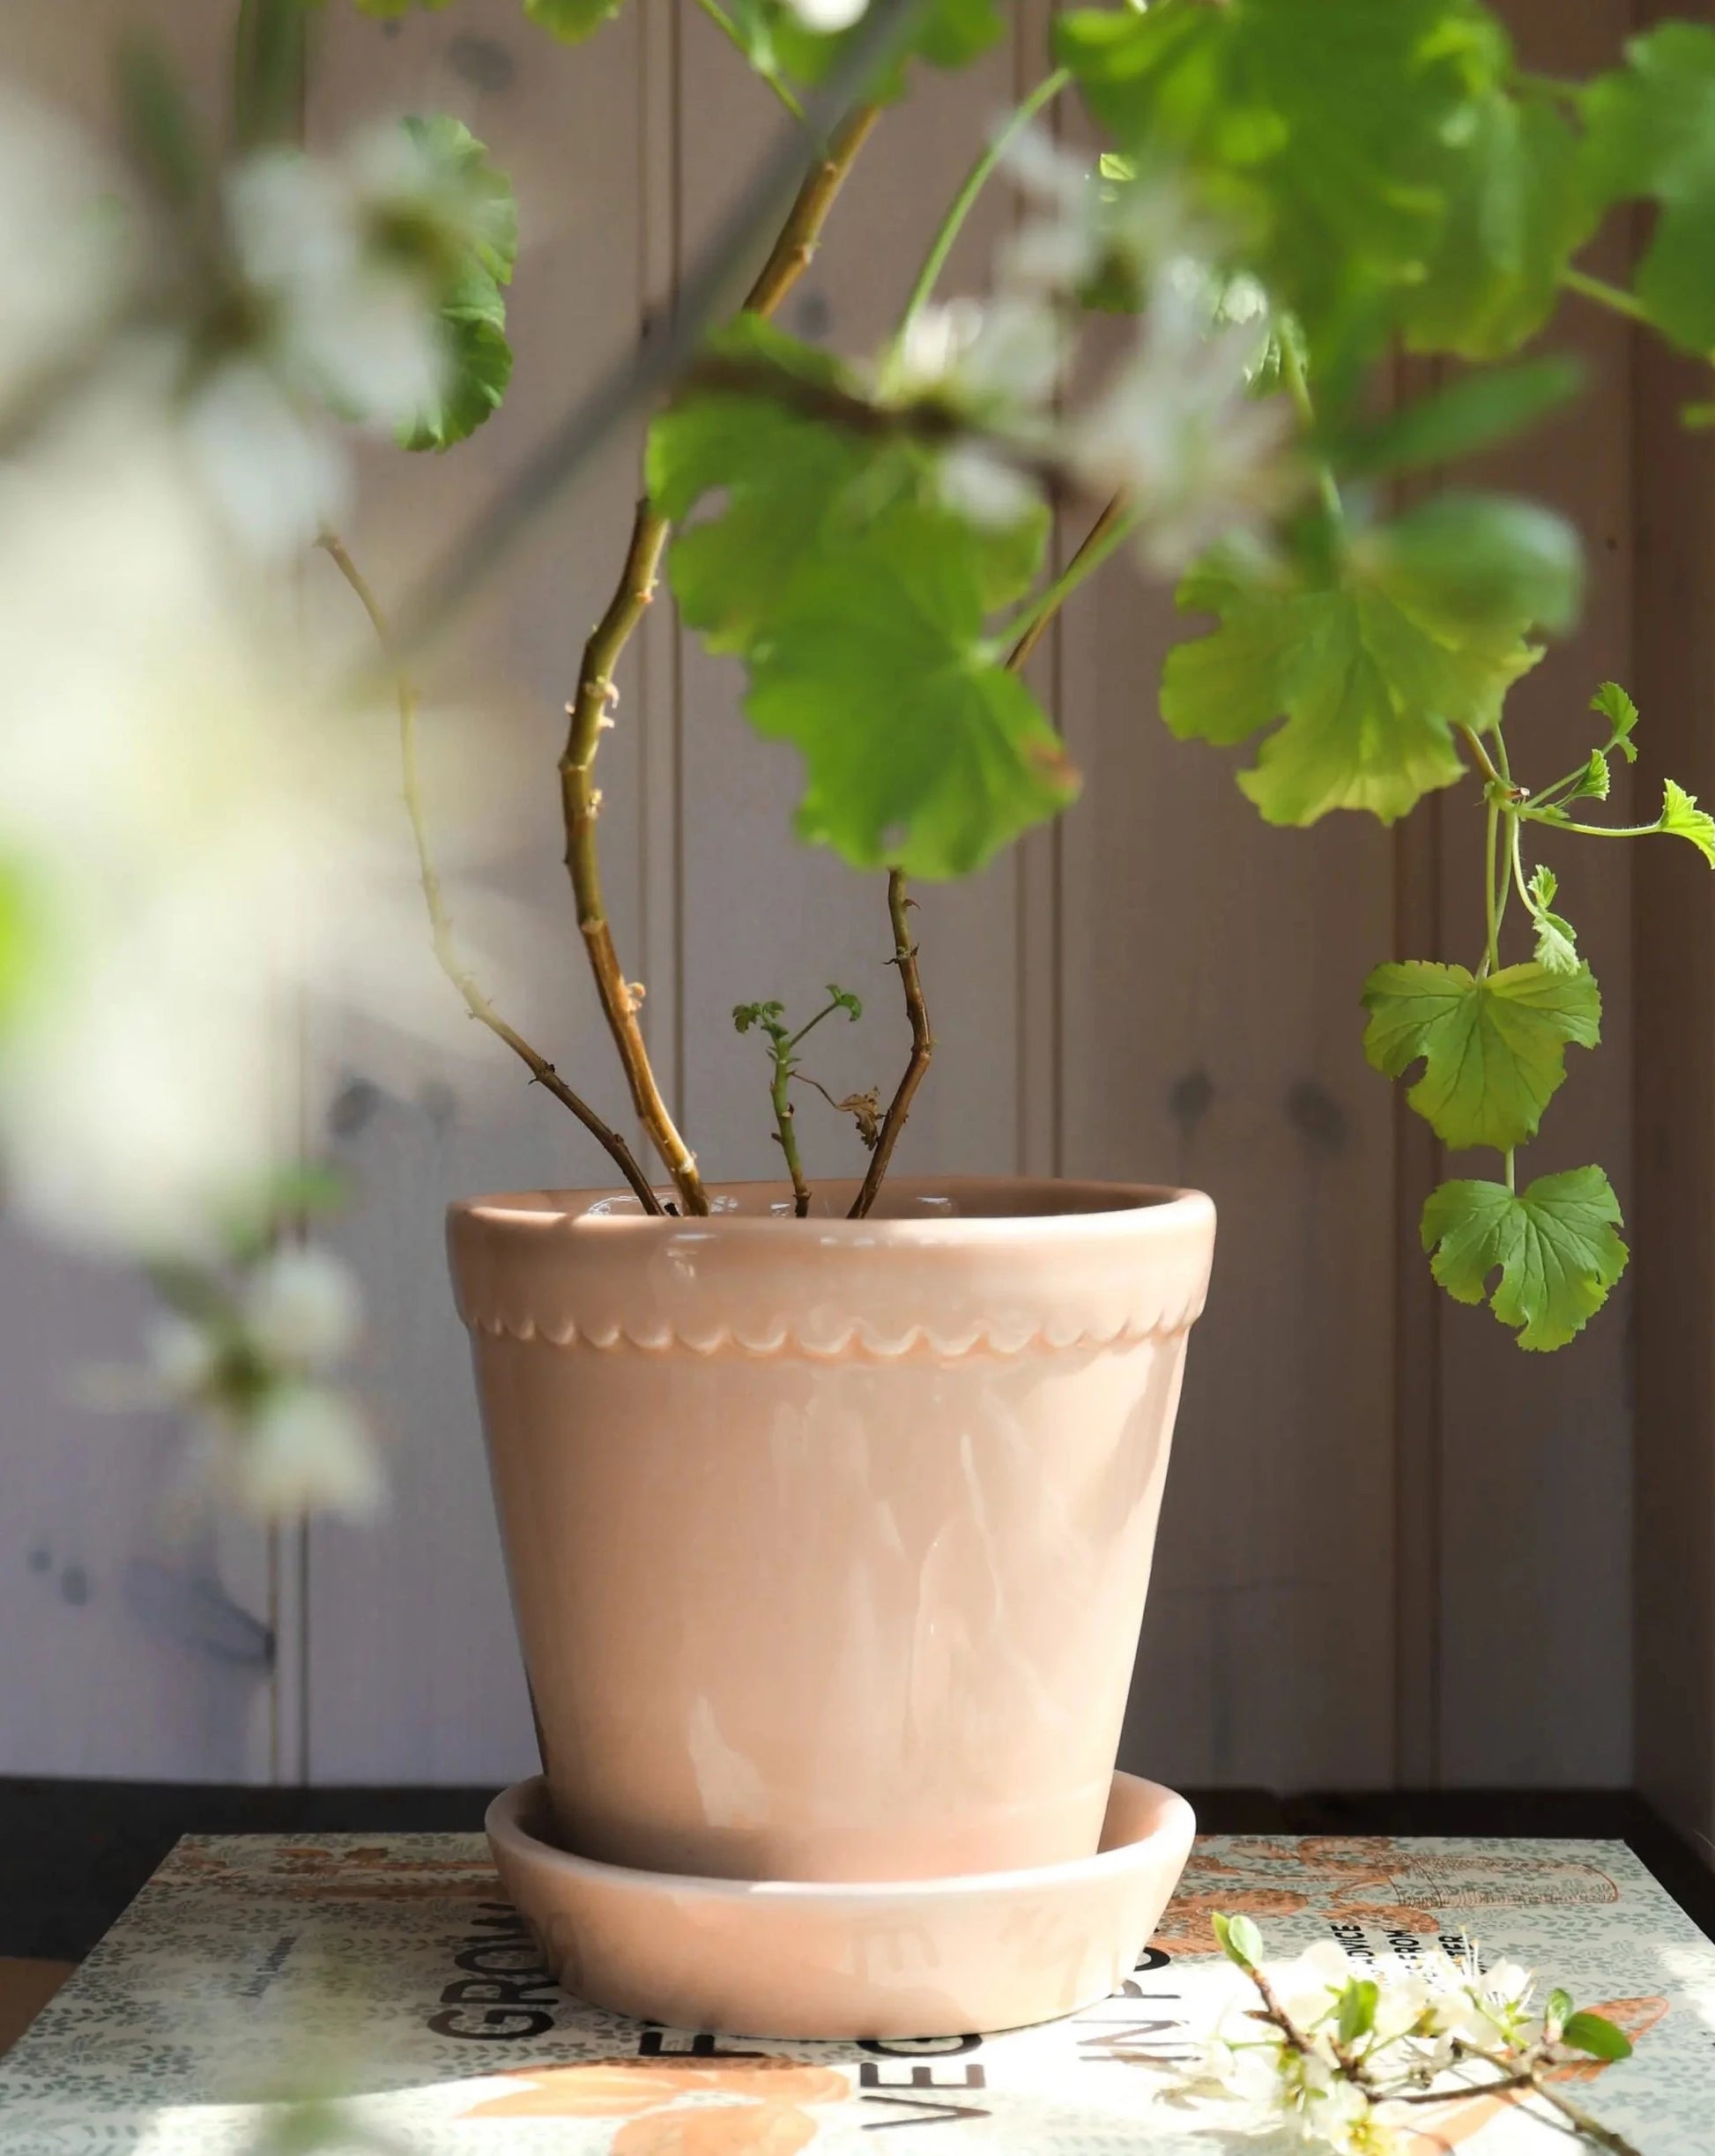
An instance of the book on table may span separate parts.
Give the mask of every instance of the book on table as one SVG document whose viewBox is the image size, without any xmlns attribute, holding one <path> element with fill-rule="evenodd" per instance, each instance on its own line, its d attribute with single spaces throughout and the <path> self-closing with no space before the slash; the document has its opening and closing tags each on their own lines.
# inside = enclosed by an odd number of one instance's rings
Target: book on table
<svg viewBox="0 0 1715 2156">
<path fill-rule="evenodd" d="M 0 2068 L 0 2149 L 8 2156 L 240 2156 L 266 2146 L 288 2098 L 337 2097 L 348 2149 L 368 2145 L 436 2156 L 735 2156 L 872 2151 L 873 2132 L 916 2129 L 892 2153 L 1006 2151 L 1020 2156 L 1192 2156 L 1233 2146 L 1171 2098 L 1181 2071 L 1247 1985 L 1220 1953 L 1210 1922 L 1216 1910 L 1252 1914 L 1273 1961 L 1332 1937 L 1362 1964 L 1407 1964 L 1437 1944 L 1527 1966 L 1627 2028 L 1636 2048 L 1630 2061 L 1579 2069 L 1578 2100 L 1651 2156 L 1708 2156 L 1715 2148 L 1715 1948 L 1622 1843 L 1596 1841 L 1233 1836 L 1201 1838 L 1151 1947 L 1122 1991 L 1069 2019 L 1012 2033 L 861 2044 L 787 2043 L 628 2021 L 562 1996 L 501 1889 L 480 1836 L 266 1836 L 184 1840 Z M 1503 2100 L 1476 2096 L 1428 2115 L 1409 2156 L 1548 2156 L 1572 2145 Z"/>
</svg>

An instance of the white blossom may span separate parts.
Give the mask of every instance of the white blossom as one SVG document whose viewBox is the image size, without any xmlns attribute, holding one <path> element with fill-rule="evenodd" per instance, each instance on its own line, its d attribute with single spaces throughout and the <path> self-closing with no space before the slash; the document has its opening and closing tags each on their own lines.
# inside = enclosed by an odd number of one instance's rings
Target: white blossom
<svg viewBox="0 0 1715 2156">
<path fill-rule="evenodd" d="M 357 1520 L 371 1516 L 380 1508 L 386 1490 L 379 1454 L 363 1416 L 347 1395 L 324 1386 L 306 1384 L 284 1387 L 269 1397 L 253 1419 L 241 1428 L 212 1431 L 208 1437 L 212 1477 L 238 1507 L 262 1520 L 330 1510 Z"/>
<path fill-rule="evenodd" d="M 348 1352 L 357 1338 L 360 1312 L 355 1286 L 348 1271 L 324 1252 L 285 1245 L 269 1254 L 246 1280 L 241 1300 L 242 1320 L 248 1337 L 271 1360 L 314 1365 L 332 1361 Z"/>
<path fill-rule="evenodd" d="M 1019 467 L 972 437 L 956 442 L 939 458 L 936 469 L 937 487 L 945 503 L 969 522 L 985 530 L 1011 530 L 1042 506 L 1040 490 Z"/>
<path fill-rule="evenodd" d="M 265 346 L 287 383 L 304 393 L 389 427 L 408 426 L 432 407 L 439 393 L 445 356 L 430 289 L 414 264 L 385 253 L 375 242 L 378 212 L 406 197 L 410 139 L 391 130 L 400 164 L 382 165 L 379 150 L 367 140 L 342 158 L 317 158 L 285 147 L 257 152 L 228 174 L 224 191 L 227 220 L 241 270 L 269 312 Z M 430 183 L 426 160 L 417 157 L 423 188 Z"/>
<path fill-rule="evenodd" d="M 1257 335 L 1251 325 L 1211 328 L 1206 308 L 1179 281 L 1160 281 L 1143 315 L 1133 353 L 1122 362 L 1096 399 L 1067 424 L 1067 449 L 1071 462 L 1095 490 L 1126 489 L 1142 515 L 1140 546 L 1149 565 L 1165 573 L 1177 573 L 1216 539 L 1260 529 L 1289 497 L 1296 480 L 1285 453 L 1294 424 L 1284 398 L 1255 399 L 1249 390 Z"/>
<path fill-rule="evenodd" d="M 355 648 L 344 641 L 319 662 L 297 632 L 289 587 L 262 576 L 209 517 L 169 420 L 152 402 L 145 377 L 78 413 L 0 474 L 0 645 L 7 658 L 0 713 L 0 856 L 30 896 L 31 982 L 0 1043 L 0 1141 L 11 1203 L 63 1239 L 141 1252 L 207 1251 L 219 1223 L 294 1156 L 305 1108 L 294 1091 L 291 997 L 301 988 L 343 999 L 400 1029 L 456 1030 L 427 951 L 396 772 L 396 719 L 387 703 L 354 703 L 325 685 Z"/>
<path fill-rule="evenodd" d="M 341 523 L 351 493 L 347 465 L 323 414 L 289 396 L 277 377 L 255 358 L 241 355 L 219 367 L 187 401 L 181 423 L 185 444 L 197 473 L 238 535 L 263 560 L 286 562 L 321 531 Z"/>
<path fill-rule="evenodd" d="M 74 357 L 84 358 L 125 300 L 129 280 L 122 222 L 112 179 L 77 132 L 50 112 L 9 88 L 0 87 L 0 399 L 25 390 Z"/>
<path fill-rule="evenodd" d="M 868 0 L 784 0 L 790 10 L 806 28 L 821 34 L 833 34 L 849 28 L 860 20 L 867 10 Z"/>
</svg>

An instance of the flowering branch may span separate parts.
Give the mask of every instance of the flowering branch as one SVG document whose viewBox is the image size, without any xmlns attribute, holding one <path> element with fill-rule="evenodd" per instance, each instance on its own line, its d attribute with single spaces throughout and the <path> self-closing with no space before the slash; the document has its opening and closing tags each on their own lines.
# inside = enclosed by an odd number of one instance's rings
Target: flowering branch
<svg viewBox="0 0 1715 2156">
<path fill-rule="evenodd" d="M 1389 1980 L 1360 1971 L 1339 1947 L 1325 1942 L 1273 1978 L 1261 1966 L 1261 1936 L 1249 1917 L 1217 1915 L 1213 1922 L 1224 1952 L 1248 1977 L 1261 2004 L 1241 2016 L 1247 2027 L 1272 2030 L 1272 2037 L 1217 2035 L 1199 2081 L 1247 2100 L 1274 2123 L 1296 2124 L 1301 2139 L 1357 2156 L 1390 2156 L 1407 2109 L 1491 2097 L 1537 2098 L 1558 2115 L 1550 2123 L 1616 2156 L 1641 2156 L 1634 2145 L 1550 2085 L 1570 2070 L 1622 2060 L 1632 2049 L 1624 2031 L 1599 2013 L 1577 2010 L 1564 1990 L 1550 1990 L 1540 2013 L 1533 2008 L 1534 1978 L 1511 1963 L 1483 1971 L 1472 1951 L 1461 1964 L 1441 1953 L 1425 1957 L 1422 1966 Z M 1475 2063 L 1487 2070 L 1489 2078 L 1444 2081 L 1447 2072 Z"/>
<path fill-rule="evenodd" d="M 428 838 L 417 751 L 417 698 L 409 680 L 396 665 L 395 676 L 399 720 L 404 795 L 418 856 L 420 880 L 429 918 L 432 947 L 438 964 L 462 997 L 471 1015 L 494 1033 L 530 1069 L 533 1080 L 569 1109 L 608 1152 L 648 1213 L 659 1215 L 664 1210 L 622 1136 L 610 1126 L 561 1078 L 553 1067 L 501 1016 L 472 976 L 457 950 Z M 390 661 L 394 651 L 389 623 L 373 591 L 337 534 L 323 532 L 318 541 L 361 604 Z"/>
<path fill-rule="evenodd" d="M 574 701 L 567 707 L 570 730 L 560 768 L 568 868 L 582 933 L 598 994 L 641 1122 L 671 1176 L 687 1213 L 707 1215 L 709 1204 L 693 1153 L 679 1133 L 660 1090 L 636 1015 L 642 989 L 626 980 L 615 948 L 602 894 L 597 841 L 601 794 L 593 779 L 601 735 L 612 724 L 610 707 L 618 695 L 614 677 L 620 657 L 652 598 L 670 524 L 644 495 L 638 502 L 620 584 L 583 651 Z M 778 236 L 745 302 L 746 311 L 768 316 L 775 310 L 813 261 L 823 226 L 847 174 L 880 114 L 875 105 L 859 105 L 837 128 L 828 149 L 804 180 Z"/>
</svg>

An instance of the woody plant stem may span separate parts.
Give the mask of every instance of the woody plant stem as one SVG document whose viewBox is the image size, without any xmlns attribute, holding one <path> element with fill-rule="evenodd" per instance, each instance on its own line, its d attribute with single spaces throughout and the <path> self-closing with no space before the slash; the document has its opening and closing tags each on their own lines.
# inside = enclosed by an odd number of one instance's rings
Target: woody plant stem
<svg viewBox="0 0 1715 2156">
<path fill-rule="evenodd" d="M 457 949 L 428 837 L 417 749 L 417 699 L 413 687 L 398 665 L 390 624 L 374 592 L 338 535 L 323 532 L 318 542 L 363 606 L 394 673 L 399 723 L 403 790 L 418 857 L 420 881 L 430 924 L 432 948 L 437 963 L 463 999 L 471 1015 L 499 1037 L 530 1070 L 533 1080 L 568 1108 L 607 1151 L 648 1213 L 661 1214 L 662 1208 L 624 1138 L 560 1077 L 554 1067 L 500 1015 L 468 969 Z"/>
<path fill-rule="evenodd" d="M 642 990 L 626 980 L 614 945 L 602 891 L 596 835 L 602 796 L 594 778 L 601 734 L 612 723 L 610 706 L 617 698 L 614 674 L 627 643 L 651 602 L 669 525 L 645 497 L 639 501 L 619 587 L 584 649 L 573 701 L 568 707 L 570 731 L 560 763 L 566 857 L 580 927 L 603 1012 L 615 1043 L 638 1118 L 669 1174 L 686 1213 L 707 1215 L 709 1202 L 694 1156 L 679 1131 L 656 1081 L 637 1015 Z M 745 302 L 746 312 L 771 316 L 813 261 L 825 221 L 850 167 L 880 115 L 877 106 L 862 103 L 843 121 L 802 183 L 776 242 Z"/>
<path fill-rule="evenodd" d="M 884 1118 L 867 1172 L 848 1217 L 865 1217 L 872 1207 L 919 1086 L 932 1059 L 935 1045 L 917 964 L 917 949 L 909 928 L 908 911 L 913 905 L 903 873 L 896 869 L 888 875 L 888 907 L 895 940 L 893 962 L 899 969 L 912 1040 L 907 1066 Z M 1116 495 L 1104 508 L 1060 576 L 1043 595 L 1006 661 L 1008 671 L 1021 672 L 1065 600 L 1129 531 L 1132 517 L 1124 495 Z"/>
</svg>

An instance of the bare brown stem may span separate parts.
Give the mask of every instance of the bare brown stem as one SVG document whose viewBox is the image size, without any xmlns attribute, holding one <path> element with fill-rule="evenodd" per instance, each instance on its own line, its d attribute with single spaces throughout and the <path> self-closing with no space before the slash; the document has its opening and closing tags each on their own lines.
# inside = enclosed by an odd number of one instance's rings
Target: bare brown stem
<svg viewBox="0 0 1715 2156">
<path fill-rule="evenodd" d="M 568 864 L 580 926 L 598 995 L 642 1124 L 671 1176 L 687 1213 L 707 1215 L 709 1201 L 695 1162 L 659 1090 L 636 1014 L 642 989 L 627 981 L 615 948 L 602 896 L 597 837 L 601 794 L 594 777 L 601 733 L 611 723 L 610 705 L 617 699 L 615 673 L 628 640 L 651 602 L 670 524 L 643 498 L 638 502 L 620 584 L 583 651 L 574 700 L 568 706 L 569 736 L 560 765 Z M 821 232 L 845 177 L 880 114 L 878 107 L 861 104 L 840 123 L 826 151 L 803 181 L 773 249 L 745 303 L 746 310 L 766 316 L 774 311 L 813 261 Z"/>
<path fill-rule="evenodd" d="M 1102 546 L 1110 533 L 1132 513 L 1125 493 L 1117 493 L 1107 503 L 1069 561 L 1056 586 L 1065 586 L 1059 599 L 1068 597 L 1079 580 L 1077 573 L 1088 557 Z M 1017 641 L 1006 661 L 1007 670 L 1017 673 L 1024 667 L 1058 613 L 1058 599 L 1035 617 Z"/>
<path fill-rule="evenodd" d="M 869 1215 L 892 1159 L 892 1155 L 907 1120 L 916 1093 L 931 1062 L 935 1045 L 917 963 L 917 949 L 910 931 L 909 914 L 911 904 L 903 872 L 895 868 L 888 874 L 887 903 L 895 945 L 892 962 L 899 969 L 911 1036 L 908 1063 L 884 1117 L 864 1181 L 847 1216 L 860 1219 Z"/>
<path fill-rule="evenodd" d="M 388 621 L 374 592 L 338 536 L 327 532 L 319 542 L 365 610 L 394 671 L 399 722 L 403 792 L 415 844 L 434 954 L 442 969 L 463 999 L 471 1015 L 492 1031 L 531 1071 L 532 1079 L 568 1108 L 605 1148 L 648 1212 L 659 1215 L 664 1209 L 623 1138 L 560 1077 L 554 1067 L 497 1012 L 459 955 L 428 838 L 417 747 L 417 700 L 412 686 L 395 659 L 393 640 Z"/>
<path fill-rule="evenodd" d="M 880 115 L 880 107 L 865 103 L 855 108 L 836 128 L 822 157 L 804 181 L 766 262 L 746 298 L 743 311 L 768 317 L 813 263 L 826 219 L 854 161 Z"/>
</svg>

